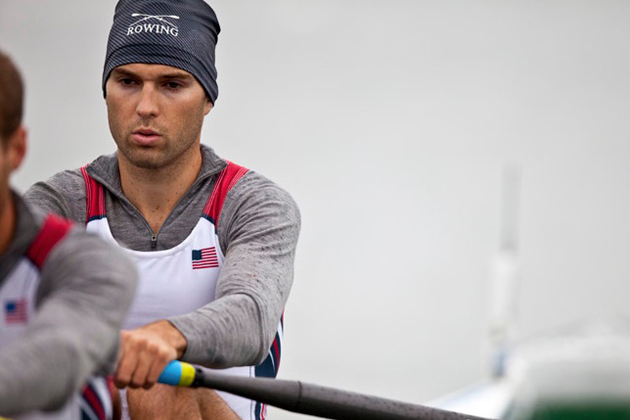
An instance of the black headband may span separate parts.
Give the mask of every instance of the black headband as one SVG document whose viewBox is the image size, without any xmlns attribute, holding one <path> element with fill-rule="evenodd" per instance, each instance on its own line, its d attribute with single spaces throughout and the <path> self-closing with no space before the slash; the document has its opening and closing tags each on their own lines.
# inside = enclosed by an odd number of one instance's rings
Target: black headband
<svg viewBox="0 0 630 420">
<path fill-rule="evenodd" d="M 213 104 L 218 97 L 217 74 L 215 66 L 215 49 L 220 28 L 216 15 L 210 6 L 202 0 L 120 0 L 116 6 L 108 42 L 102 82 L 103 93 L 106 94 L 106 83 L 112 70 L 118 66 L 134 63 L 161 64 L 179 68 L 192 74 L 200 83 Z"/>
</svg>

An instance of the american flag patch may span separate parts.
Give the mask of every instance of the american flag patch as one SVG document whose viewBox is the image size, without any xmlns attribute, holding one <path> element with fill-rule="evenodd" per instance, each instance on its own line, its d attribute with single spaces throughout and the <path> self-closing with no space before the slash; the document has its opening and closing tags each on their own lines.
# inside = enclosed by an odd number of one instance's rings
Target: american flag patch
<svg viewBox="0 0 630 420">
<path fill-rule="evenodd" d="M 215 247 L 211 247 L 198 250 L 192 250 L 192 269 L 214 268 L 219 268 L 217 253 Z"/>
<path fill-rule="evenodd" d="M 4 308 L 4 319 L 6 324 L 15 323 L 24 323 L 28 320 L 27 305 L 27 299 L 17 299 L 13 300 L 5 301 Z"/>
</svg>

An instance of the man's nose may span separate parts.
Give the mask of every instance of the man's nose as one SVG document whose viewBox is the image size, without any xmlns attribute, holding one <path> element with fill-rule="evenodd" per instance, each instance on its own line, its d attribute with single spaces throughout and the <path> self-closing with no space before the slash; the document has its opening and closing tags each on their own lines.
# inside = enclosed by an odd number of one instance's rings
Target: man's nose
<svg viewBox="0 0 630 420">
<path fill-rule="evenodd" d="M 157 92 L 154 87 L 150 84 L 144 84 L 142 88 L 137 106 L 137 113 L 141 116 L 145 117 L 154 116 L 158 114 Z"/>
</svg>

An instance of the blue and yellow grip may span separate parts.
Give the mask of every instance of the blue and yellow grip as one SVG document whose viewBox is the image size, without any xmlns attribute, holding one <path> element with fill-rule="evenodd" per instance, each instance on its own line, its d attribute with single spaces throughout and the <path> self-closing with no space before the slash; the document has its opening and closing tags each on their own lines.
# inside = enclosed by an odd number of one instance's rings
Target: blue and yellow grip
<svg viewBox="0 0 630 420">
<path fill-rule="evenodd" d="M 196 372 L 195 368 L 191 365 L 187 363 L 174 360 L 170 362 L 163 371 L 158 379 L 158 382 L 163 384 L 187 387 L 191 386 L 195 378 Z"/>
</svg>

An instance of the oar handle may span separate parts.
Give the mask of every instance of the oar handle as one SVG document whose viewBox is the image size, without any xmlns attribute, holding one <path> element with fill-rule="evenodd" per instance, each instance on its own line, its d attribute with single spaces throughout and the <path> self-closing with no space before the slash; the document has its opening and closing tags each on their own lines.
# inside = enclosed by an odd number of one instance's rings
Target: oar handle
<svg viewBox="0 0 630 420">
<path fill-rule="evenodd" d="M 174 360 L 169 363 L 163 371 L 158 379 L 159 383 L 170 385 L 187 387 L 195 385 L 196 369 L 191 365 L 187 363 Z"/>
</svg>

